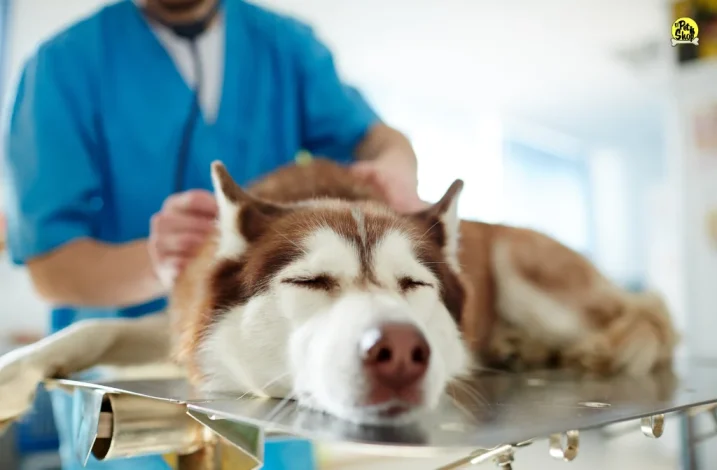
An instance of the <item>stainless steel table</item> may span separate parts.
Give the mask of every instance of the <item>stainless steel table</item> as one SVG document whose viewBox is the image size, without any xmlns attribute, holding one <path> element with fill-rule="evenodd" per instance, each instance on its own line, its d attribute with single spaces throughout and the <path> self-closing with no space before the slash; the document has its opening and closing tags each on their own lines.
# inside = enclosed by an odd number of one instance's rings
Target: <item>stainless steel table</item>
<svg viewBox="0 0 717 470">
<path fill-rule="evenodd" d="M 547 371 L 523 374 L 484 373 L 451 390 L 437 410 L 424 416 L 414 425 L 398 427 L 359 426 L 298 407 L 292 401 L 280 400 L 197 395 L 183 380 L 157 380 L 117 381 L 110 378 L 97 381 L 57 380 L 49 385 L 68 388 L 77 395 L 81 424 L 76 433 L 86 442 L 83 452 L 111 458 L 141 451 L 132 442 L 142 447 L 147 437 L 136 437 L 138 415 L 147 414 L 152 422 L 138 427 L 146 434 L 149 424 L 154 425 L 154 443 L 146 448 L 154 453 L 169 450 L 192 455 L 211 439 L 197 430 L 212 430 L 211 436 L 220 436 L 231 443 L 256 465 L 261 462 L 264 437 L 273 434 L 294 435 L 324 442 L 335 442 L 387 456 L 436 456 L 461 449 L 467 457 L 463 461 L 447 463 L 444 469 L 461 468 L 490 461 L 509 469 L 512 459 L 520 459 L 520 448 L 537 439 L 550 438 L 550 453 L 557 459 L 570 461 L 578 455 L 579 431 L 639 419 L 644 434 L 652 438 L 660 437 L 666 413 L 682 413 L 689 448 L 699 439 L 689 434 L 689 422 L 698 413 L 713 413 L 717 404 L 717 363 L 686 361 L 671 371 L 663 371 L 644 378 L 617 377 L 612 379 L 582 378 L 561 371 Z M 689 450 L 685 455 L 685 468 L 696 468 L 690 460 Z M 163 447 L 155 441 L 166 440 Z M 126 420 L 118 413 L 128 413 Z"/>
</svg>

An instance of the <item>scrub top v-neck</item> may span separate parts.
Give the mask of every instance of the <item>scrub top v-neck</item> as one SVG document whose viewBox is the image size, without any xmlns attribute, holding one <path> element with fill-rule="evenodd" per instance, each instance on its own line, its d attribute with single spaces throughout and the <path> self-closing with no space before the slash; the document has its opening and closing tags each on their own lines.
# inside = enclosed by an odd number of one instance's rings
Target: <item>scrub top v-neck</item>
<svg viewBox="0 0 717 470">
<path fill-rule="evenodd" d="M 150 219 L 173 190 L 178 151 L 185 122 L 194 101 L 193 90 L 157 32 L 132 0 L 123 0 L 106 7 L 42 44 L 23 70 L 11 116 L 4 162 L 7 178 L 8 246 L 14 262 L 18 265 L 86 236 L 109 243 L 122 243 L 147 237 Z M 240 0 L 224 0 L 220 11 L 223 41 L 221 84 L 214 119 L 207 118 L 206 105 L 194 126 L 182 188 L 211 190 L 210 162 L 220 158 L 240 184 L 245 184 L 290 161 L 303 149 L 343 162 L 351 162 L 354 149 L 378 117 L 355 89 L 343 83 L 337 74 L 331 53 L 305 24 Z M 94 317 L 133 317 L 163 309 L 165 298 L 144 304 L 120 308 L 94 308 L 54 305 L 51 330 L 61 329 L 79 319 Z"/>
</svg>

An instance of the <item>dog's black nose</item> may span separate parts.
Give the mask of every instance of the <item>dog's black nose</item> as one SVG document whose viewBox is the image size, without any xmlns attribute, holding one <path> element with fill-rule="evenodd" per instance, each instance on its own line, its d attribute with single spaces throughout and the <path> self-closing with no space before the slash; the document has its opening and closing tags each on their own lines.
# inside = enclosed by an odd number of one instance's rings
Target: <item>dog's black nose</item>
<svg viewBox="0 0 717 470">
<path fill-rule="evenodd" d="M 385 400 L 371 399 L 372 402 L 379 402 L 394 398 L 398 398 L 410 401 L 418 401 L 417 387 L 427 370 L 430 357 L 430 348 L 424 335 L 414 325 L 399 323 L 390 323 L 366 332 L 361 345 L 364 367 L 376 392 L 371 395 L 387 395 L 386 391 L 395 396 L 387 396 Z"/>
</svg>

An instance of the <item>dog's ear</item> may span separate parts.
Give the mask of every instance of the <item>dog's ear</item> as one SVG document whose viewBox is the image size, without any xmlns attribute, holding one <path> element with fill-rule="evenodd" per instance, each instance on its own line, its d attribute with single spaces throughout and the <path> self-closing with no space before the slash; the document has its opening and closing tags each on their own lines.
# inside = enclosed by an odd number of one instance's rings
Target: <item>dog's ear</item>
<svg viewBox="0 0 717 470">
<path fill-rule="evenodd" d="M 235 257 L 241 255 L 251 243 L 255 241 L 269 225 L 273 219 L 285 213 L 288 209 L 272 203 L 255 198 L 241 188 L 233 179 L 223 164 L 216 160 L 211 166 L 211 175 L 218 206 L 218 215 L 219 245 L 217 251 L 217 256 L 228 257 Z"/>
<path fill-rule="evenodd" d="M 453 182 L 441 199 L 430 207 L 414 215 L 424 223 L 428 228 L 427 236 L 431 236 L 435 242 L 441 246 L 445 260 L 455 272 L 460 272 L 458 258 L 460 231 L 460 219 L 458 215 L 458 204 L 460 195 L 463 189 L 464 184 L 462 180 L 458 179 Z"/>
</svg>

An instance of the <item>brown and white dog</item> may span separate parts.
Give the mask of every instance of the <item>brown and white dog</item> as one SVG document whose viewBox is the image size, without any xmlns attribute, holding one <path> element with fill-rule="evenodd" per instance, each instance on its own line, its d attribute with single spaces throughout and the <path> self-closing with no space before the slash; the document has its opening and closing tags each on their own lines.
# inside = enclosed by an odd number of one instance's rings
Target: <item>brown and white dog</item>
<svg viewBox="0 0 717 470">
<path fill-rule="evenodd" d="M 355 180 L 347 169 L 319 158 L 308 164 L 284 167 L 262 179 L 246 191 L 237 186 L 220 162 L 213 165 L 212 174 L 219 210 L 216 234 L 179 277 L 171 295 L 169 313 L 138 319 L 85 321 L 0 359 L 0 421 L 17 416 L 27 408 L 38 381 L 57 374 L 68 374 L 101 364 L 136 364 L 174 358 L 192 382 L 205 391 L 296 398 L 300 404 L 357 422 L 398 422 L 436 405 L 447 384 L 484 366 L 515 369 L 563 366 L 590 373 L 643 375 L 670 363 L 677 338 L 668 313 L 658 295 L 626 293 L 600 274 L 587 259 L 550 238 L 531 230 L 459 220 L 456 207 L 463 183 L 457 180 L 431 208 L 413 215 L 399 215 L 388 208 L 372 188 Z"/>
</svg>

